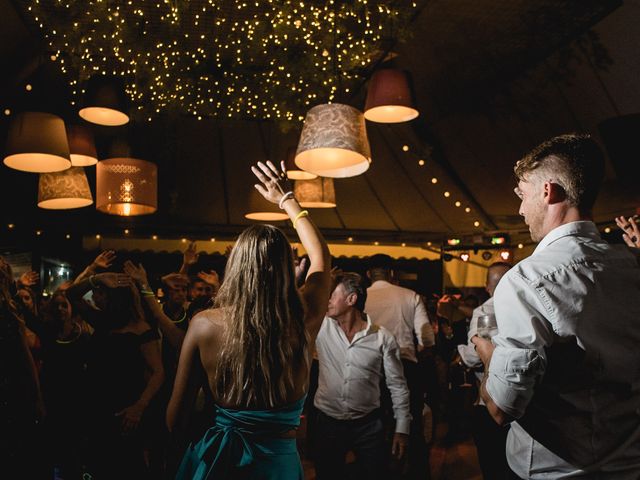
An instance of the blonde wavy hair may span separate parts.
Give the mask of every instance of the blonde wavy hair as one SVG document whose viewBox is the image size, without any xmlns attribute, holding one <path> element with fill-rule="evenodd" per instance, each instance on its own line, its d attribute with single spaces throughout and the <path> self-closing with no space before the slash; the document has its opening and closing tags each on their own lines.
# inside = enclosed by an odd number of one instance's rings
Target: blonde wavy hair
<svg viewBox="0 0 640 480">
<path fill-rule="evenodd" d="M 239 237 L 230 255 L 225 272 L 225 278 L 216 298 L 216 305 L 222 309 L 226 322 L 225 336 L 216 369 L 216 397 L 225 403 L 246 407 L 276 407 L 284 404 L 295 389 L 295 375 L 301 364 L 308 368 L 308 340 L 304 324 L 304 311 L 302 302 L 295 284 L 294 261 L 290 244 L 282 231 L 270 225 L 255 225 L 246 229 Z"/>
</svg>

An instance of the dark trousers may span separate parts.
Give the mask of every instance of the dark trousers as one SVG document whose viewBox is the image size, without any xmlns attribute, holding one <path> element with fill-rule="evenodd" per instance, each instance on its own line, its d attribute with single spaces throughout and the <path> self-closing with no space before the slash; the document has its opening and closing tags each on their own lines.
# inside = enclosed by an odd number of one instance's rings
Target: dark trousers
<svg viewBox="0 0 640 480">
<path fill-rule="evenodd" d="M 506 458 L 506 439 L 508 432 L 508 427 L 504 427 L 497 424 L 493 419 L 485 406 L 478 405 L 473 408 L 472 421 L 472 432 L 478 453 L 479 461 L 484 480 L 519 478 L 512 476 L 512 473 L 508 466 Z"/>
<path fill-rule="evenodd" d="M 314 457 L 317 480 L 334 480 L 352 478 L 372 480 L 382 480 L 387 478 L 386 471 L 390 447 L 385 440 L 385 434 L 382 420 L 380 415 L 377 411 L 361 419 L 351 420 L 338 420 L 328 416 L 321 412 L 317 413 L 315 430 L 316 440 L 316 453 Z M 355 474 L 350 477 L 346 467 L 345 457 L 348 451 L 353 451 L 356 457 Z"/>
<path fill-rule="evenodd" d="M 422 480 L 430 478 L 429 453 L 424 436 L 422 415 L 425 402 L 425 379 L 423 375 L 419 364 L 402 359 L 405 378 L 406 378 L 410 396 L 410 411 L 412 418 L 408 450 L 408 457 L 407 461 L 408 467 L 407 478 L 410 479 Z"/>
</svg>

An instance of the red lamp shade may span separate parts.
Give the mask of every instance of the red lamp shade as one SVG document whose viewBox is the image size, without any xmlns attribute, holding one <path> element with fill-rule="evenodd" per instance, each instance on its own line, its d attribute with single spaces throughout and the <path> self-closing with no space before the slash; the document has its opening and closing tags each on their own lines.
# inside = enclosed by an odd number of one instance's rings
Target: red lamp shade
<svg viewBox="0 0 640 480">
<path fill-rule="evenodd" d="M 364 116 L 368 120 L 380 123 L 396 123 L 409 121 L 417 117 L 420 113 L 414 108 L 407 73 L 401 70 L 395 69 L 383 69 L 374 73 L 370 80 L 368 89 Z"/>
</svg>

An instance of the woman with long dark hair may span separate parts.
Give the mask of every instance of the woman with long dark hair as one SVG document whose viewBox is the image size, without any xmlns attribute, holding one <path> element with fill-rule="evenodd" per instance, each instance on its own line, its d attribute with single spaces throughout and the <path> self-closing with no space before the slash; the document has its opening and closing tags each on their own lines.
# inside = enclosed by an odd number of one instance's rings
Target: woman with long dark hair
<svg viewBox="0 0 640 480">
<path fill-rule="evenodd" d="M 252 225 L 240 235 L 228 259 L 224 280 L 216 299 L 217 308 L 203 311 L 192 320 L 182 346 L 177 375 L 167 414 L 168 427 L 172 430 L 183 424 L 197 390 L 196 377 L 203 373 L 217 406 L 213 424 L 200 441 L 188 448 L 178 473 L 178 479 L 237 478 L 294 480 L 303 478 L 295 437 L 308 386 L 312 346 L 326 311 L 330 290 L 330 256 L 327 245 L 305 210 L 301 209 L 289 187 L 283 165 L 281 172 L 269 162 L 251 168 L 262 184 L 254 186 L 267 199 L 287 212 L 310 259 L 310 266 L 302 292 L 297 289 L 291 245 L 282 231 L 270 225 Z"/>
</svg>

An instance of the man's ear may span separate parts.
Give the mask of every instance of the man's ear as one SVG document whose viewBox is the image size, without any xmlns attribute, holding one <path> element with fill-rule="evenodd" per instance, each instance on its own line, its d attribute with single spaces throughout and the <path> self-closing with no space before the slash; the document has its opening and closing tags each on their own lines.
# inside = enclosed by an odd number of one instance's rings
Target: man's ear
<svg viewBox="0 0 640 480">
<path fill-rule="evenodd" d="M 560 203 L 566 200 L 567 197 L 565 189 L 560 184 L 550 181 L 544 183 L 544 193 L 547 204 L 551 204 Z"/>
<path fill-rule="evenodd" d="M 357 293 L 353 292 L 347 296 L 346 301 L 349 306 L 353 306 L 356 304 L 358 296 Z"/>
<path fill-rule="evenodd" d="M 366 275 L 369 280 L 371 280 L 371 271 L 369 270 L 367 270 Z"/>
</svg>

